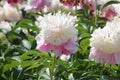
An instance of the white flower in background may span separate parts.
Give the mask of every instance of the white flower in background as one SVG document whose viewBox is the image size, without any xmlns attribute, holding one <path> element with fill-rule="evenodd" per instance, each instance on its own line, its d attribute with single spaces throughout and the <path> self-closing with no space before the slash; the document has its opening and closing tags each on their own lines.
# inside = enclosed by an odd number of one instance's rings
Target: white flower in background
<svg viewBox="0 0 120 80">
<path fill-rule="evenodd" d="M 1 21 L 0 24 L 0 29 L 5 29 L 9 31 L 11 30 L 11 27 L 9 23 L 4 21 Z"/>
<path fill-rule="evenodd" d="M 1 21 L 0 24 L 0 29 L 4 29 L 8 31 L 12 30 L 11 29 L 11 27 L 9 23 L 4 21 Z M 6 39 L 6 35 L 4 33 L 0 32 L 0 39 L 2 40 Z"/>
<path fill-rule="evenodd" d="M 120 16 L 120 4 L 115 4 L 113 5 L 115 9 L 115 11 L 116 11 L 118 16 Z"/>
<path fill-rule="evenodd" d="M 91 48 L 89 58 L 92 60 L 94 60 L 99 63 L 114 64 L 120 64 L 120 18 L 116 16 L 111 22 L 107 22 L 106 26 L 102 29 L 99 29 L 101 28 L 95 30 L 92 35 L 92 38 L 90 40 L 90 44 Z"/>
<path fill-rule="evenodd" d="M 49 52 L 49 51 L 53 50 L 57 56 L 59 56 L 63 54 L 67 54 L 65 55 L 70 54 L 76 52 L 77 48 L 76 44 L 77 36 L 77 32 L 78 34 L 77 28 L 76 30 L 74 26 L 76 19 L 77 18 L 69 15 L 69 14 L 60 13 L 60 12 L 52 15 L 52 14 L 43 15 L 45 16 L 43 17 L 41 17 L 37 19 L 41 21 L 37 21 L 37 25 L 40 29 L 41 27 L 41 32 L 38 34 L 36 38 L 37 42 L 37 49 L 41 51 Z"/>
<path fill-rule="evenodd" d="M 119 16 L 115 16 L 112 21 L 109 21 L 107 22 L 105 27 L 109 27 L 115 30 L 117 30 L 120 26 L 120 17 Z"/>
<path fill-rule="evenodd" d="M 55 11 L 66 7 L 62 4 L 61 4 L 60 0 L 51 0 L 51 2 L 50 6 L 45 6 L 45 9 L 44 7 L 43 12 L 46 12 L 44 13 L 49 12 L 55 12 Z"/>
<path fill-rule="evenodd" d="M 99 29 L 95 30 L 93 34 L 92 33 L 91 43 L 91 47 L 94 47 L 99 50 L 109 54 L 117 52 L 120 52 L 120 48 L 119 50 L 120 46 L 120 42 L 119 44 L 120 40 L 120 37 L 117 36 L 120 36 L 120 28 L 117 29 L 119 30 L 115 30 L 111 28 L 106 27 L 102 29 Z"/>
<path fill-rule="evenodd" d="M 14 7 L 7 3 L 6 2 L 3 6 L 4 13 L 5 17 L 5 19 L 9 21 L 20 20 L 21 18 L 21 12 L 19 10 L 18 11 L 16 7 Z"/>
<path fill-rule="evenodd" d="M 60 56 L 60 59 L 64 61 L 68 61 L 70 59 L 70 55 L 64 55 L 64 54 Z"/>
<path fill-rule="evenodd" d="M 4 12 L 2 7 L 0 7 L 0 21 L 3 21 L 5 18 Z"/>
</svg>

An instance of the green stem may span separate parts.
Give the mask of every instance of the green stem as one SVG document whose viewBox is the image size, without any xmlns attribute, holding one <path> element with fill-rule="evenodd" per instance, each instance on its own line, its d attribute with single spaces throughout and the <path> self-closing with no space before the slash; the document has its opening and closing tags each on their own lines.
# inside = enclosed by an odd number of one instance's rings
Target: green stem
<svg viewBox="0 0 120 80">
<path fill-rule="evenodd" d="M 50 80 L 53 80 L 53 74 L 51 69 L 50 72 Z"/>
<path fill-rule="evenodd" d="M 50 79 L 53 80 L 54 80 L 55 67 L 57 62 L 56 56 L 54 56 L 54 57 L 51 70 L 50 71 Z"/>
<path fill-rule="evenodd" d="M 100 79 L 98 80 L 102 80 L 102 76 L 105 68 L 105 64 L 103 64 L 102 68 L 103 66 L 103 68 L 100 73 Z"/>
</svg>

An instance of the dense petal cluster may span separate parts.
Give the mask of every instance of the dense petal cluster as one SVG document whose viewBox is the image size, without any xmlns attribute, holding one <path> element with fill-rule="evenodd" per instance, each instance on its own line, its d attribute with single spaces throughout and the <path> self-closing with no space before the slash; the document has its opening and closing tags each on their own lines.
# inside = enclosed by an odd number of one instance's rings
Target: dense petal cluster
<svg viewBox="0 0 120 80">
<path fill-rule="evenodd" d="M 59 12 L 60 13 L 53 14 L 55 15 L 49 14 L 43 16 L 45 17 L 38 18 L 37 24 L 38 24 L 37 26 L 41 28 L 41 30 L 39 34 L 38 34 L 36 38 L 37 42 L 37 49 L 41 51 L 50 52 L 48 51 L 53 50 L 57 56 L 59 56 L 63 53 L 64 54 L 70 54 L 76 52 L 77 48 L 76 43 L 77 38 L 77 34 L 78 32 L 76 28 L 75 30 L 74 24 L 76 20 L 76 17 L 71 16 L 68 14 L 63 14 Z"/>
<path fill-rule="evenodd" d="M 90 42 L 91 42 L 90 45 L 92 47 L 90 53 L 89 58 L 96 61 L 97 62 L 101 63 L 114 64 L 120 64 L 120 60 L 118 56 L 120 56 L 120 42 L 119 44 L 120 40 L 120 26 L 119 28 L 120 23 L 120 19 L 119 17 L 115 17 L 113 21 L 109 22 L 108 21 L 106 25 L 103 29 L 99 29 L 101 28 L 95 30 L 92 35 L 92 39 L 91 37 Z"/>
</svg>

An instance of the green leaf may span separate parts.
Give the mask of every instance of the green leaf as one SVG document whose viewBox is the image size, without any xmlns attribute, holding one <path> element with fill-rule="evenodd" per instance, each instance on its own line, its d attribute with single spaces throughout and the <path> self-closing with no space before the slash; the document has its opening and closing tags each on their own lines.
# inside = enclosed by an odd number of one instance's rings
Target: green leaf
<svg viewBox="0 0 120 80">
<path fill-rule="evenodd" d="M 3 71 L 4 72 L 8 71 L 8 70 L 13 68 L 19 65 L 19 62 L 17 61 L 12 61 L 12 62 L 5 65 Z"/>
<path fill-rule="evenodd" d="M 23 41 L 22 39 L 22 43 L 25 48 L 30 49 L 31 47 L 31 45 L 29 41 L 24 39 Z"/>
<path fill-rule="evenodd" d="M 36 63 L 34 64 L 33 64 L 29 67 L 26 69 L 26 71 L 32 69 L 37 68 L 42 64 L 37 63 L 39 64 Z"/>
<path fill-rule="evenodd" d="M 20 56 L 21 59 L 24 60 L 31 58 L 30 57 L 30 55 L 34 55 L 43 56 L 48 56 L 48 54 L 46 53 L 42 53 L 36 50 L 31 50 L 27 52 Z"/>
<path fill-rule="evenodd" d="M 15 25 L 12 30 L 15 30 L 19 28 L 23 28 L 30 29 L 34 31 L 37 31 L 38 33 L 39 29 L 39 28 L 33 25 L 35 24 L 31 21 L 33 20 L 24 19 L 22 20 L 19 22 L 17 22 L 19 23 Z"/>
</svg>

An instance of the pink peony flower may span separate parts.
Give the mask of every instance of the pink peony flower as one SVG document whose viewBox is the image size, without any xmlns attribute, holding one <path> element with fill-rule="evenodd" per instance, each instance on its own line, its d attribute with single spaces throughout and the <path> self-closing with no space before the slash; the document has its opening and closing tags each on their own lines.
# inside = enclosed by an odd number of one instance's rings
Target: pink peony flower
<svg viewBox="0 0 120 80">
<path fill-rule="evenodd" d="M 102 10 L 102 16 L 109 20 L 112 20 L 115 15 L 116 17 L 117 13 L 114 8 L 113 6 L 109 6 L 105 8 Z"/>
<path fill-rule="evenodd" d="M 75 29 L 74 24 L 76 20 L 76 17 L 75 17 L 68 15 L 60 13 L 57 13 L 53 15 L 49 14 L 45 15 L 43 18 L 39 18 L 36 20 L 38 20 L 36 24 L 37 24 L 37 26 L 41 28 L 41 30 L 39 34 L 38 34 L 36 38 L 37 44 L 37 48 L 39 51 L 46 52 L 50 52 L 52 50 L 56 55 L 57 56 L 61 56 L 63 54 L 67 55 L 70 54 L 75 53 L 77 50 L 76 39 L 77 41 L 77 29 Z"/>
</svg>

